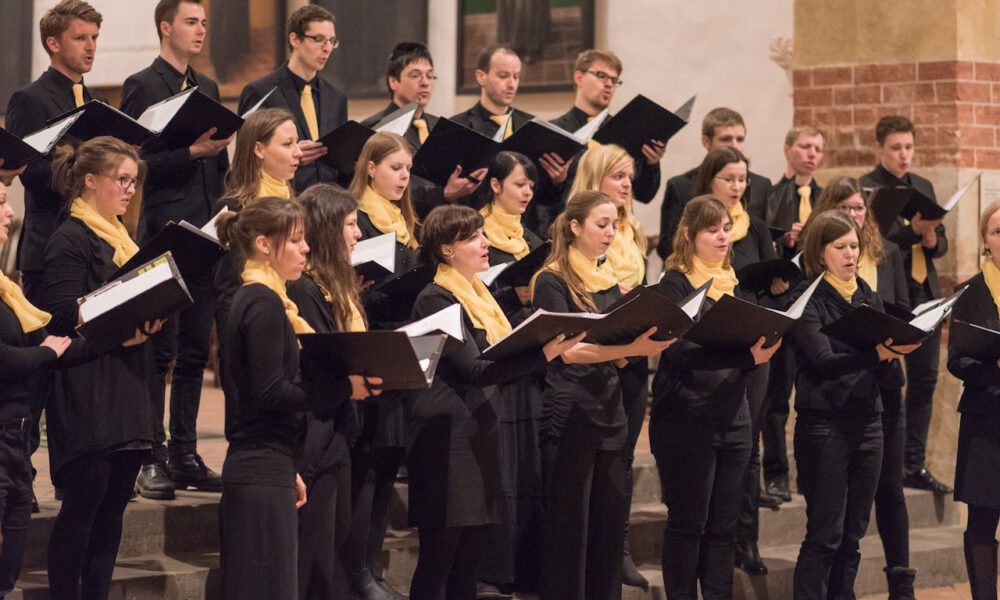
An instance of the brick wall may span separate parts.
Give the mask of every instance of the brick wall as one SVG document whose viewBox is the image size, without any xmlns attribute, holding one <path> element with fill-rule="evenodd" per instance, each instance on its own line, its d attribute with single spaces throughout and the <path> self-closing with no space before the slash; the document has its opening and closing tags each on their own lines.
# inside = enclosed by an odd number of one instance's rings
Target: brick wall
<svg viewBox="0 0 1000 600">
<path fill-rule="evenodd" d="M 868 167 L 874 164 L 874 127 L 880 117 L 887 114 L 900 114 L 913 120 L 918 129 L 918 150 L 915 160 L 916 168 L 947 165 L 961 168 L 1000 169 L 1000 64 L 963 61 L 943 61 L 893 64 L 868 64 L 797 69 L 793 74 L 794 98 L 794 124 L 799 125 L 814 125 L 824 130 L 828 137 L 823 168 L 848 167 Z"/>
</svg>

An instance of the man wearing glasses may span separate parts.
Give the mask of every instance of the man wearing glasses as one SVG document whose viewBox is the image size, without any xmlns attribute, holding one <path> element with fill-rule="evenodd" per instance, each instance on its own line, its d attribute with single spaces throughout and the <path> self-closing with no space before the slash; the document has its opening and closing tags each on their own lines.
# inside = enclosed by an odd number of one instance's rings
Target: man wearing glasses
<svg viewBox="0 0 1000 600">
<path fill-rule="evenodd" d="M 325 162 L 319 160 L 328 150 L 316 140 L 347 121 L 347 99 L 344 93 L 318 74 L 325 66 L 333 50 L 338 46 L 333 15 L 322 7 L 310 4 L 295 10 L 288 18 L 286 31 L 290 55 L 288 62 L 264 77 L 248 84 L 240 95 L 238 110 L 241 115 L 254 106 L 272 89 L 277 88 L 262 105 L 268 108 L 285 108 L 292 113 L 298 130 L 299 146 L 303 153 L 294 180 L 295 190 L 301 191 L 313 184 L 321 182 L 338 182 L 342 176 L 349 179 L 352 174 L 342 174 Z"/>
</svg>

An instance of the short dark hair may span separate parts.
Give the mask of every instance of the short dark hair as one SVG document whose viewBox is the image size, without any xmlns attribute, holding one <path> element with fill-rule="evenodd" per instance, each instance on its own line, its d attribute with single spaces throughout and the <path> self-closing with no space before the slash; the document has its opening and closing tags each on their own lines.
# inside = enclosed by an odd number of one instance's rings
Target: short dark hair
<svg viewBox="0 0 1000 600">
<path fill-rule="evenodd" d="M 309 24 L 313 22 L 324 22 L 328 21 L 335 24 L 335 17 L 331 12 L 320 6 L 313 4 L 307 4 L 294 11 L 289 15 L 286 26 L 286 42 L 289 35 L 294 33 L 300 40 L 304 36 Z M 288 47 L 289 51 L 293 50 L 289 42 Z"/>
<path fill-rule="evenodd" d="M 533 185 L 538 183 L 538 171 L 532 160 L 523 154 L 517 152 L 504 150 L 498 153 L 487 163 L 487 172 L 483 178 L 482 183 L 473 194 L 472 206 L 486 208 L 491 206 L 494 193 L 489 182 L 495 178 L 501 185 L 519 164 L 524 170 L 526 176 Z"/>
<path fill-rule="evenodd" d="M 879 146 L 884 145 L 886 138 L 893 133 L 911 133 L 916 136 L 915 126 L 911 120 L 905 117 L 898 115 L 888 115 L 880 118 L 876 126 L 876 139 Z"/>
<path fill-rule="evenodd" d="M 574 71 L 579 72 L 585 72 L 590 69 L 593 64 L 599 61 L 605 63 L 617 72 L 620 77 L 623 69 L 622 61 L 616 54 L 610 51 L 595 49 L 588 49 L 579 53 L 574 64 Z"/>
<path fill-rule="evenodd" d="M 746 156 L 735 148 L 726 147 L 713 150 L 707 153 L 698 169 L 694 185 L 694 195 L 698 196 L 712 193 L 712 182 L 716 175 L 724 169 L 728 164 L 745 163 L 749 174 L 749 162 Z"/>
<path fill-rule="evenodd" d="M 738 112 L 726 107 L 718 107 L 709 111 L 705 116 L 702 123 L 702 135 L 712 140 L 714 137 L 716 129 L 723 127 L 743 126 L 746 130 L 746 126 L 742 115 Z"/>
<path fill-rule="evenodd" d="M 504 52 L 518 56 L 516 51 L 510 46 L 506 44 L 492 44 L 483 49 L 477 57 L 476 65 L 476 69 L 488 73 L 492 57 L 499 52 Z"/>
<path fill-rule="evenodd" d="M 159 26 L 162 22 L 172 23 L 177 14 L 182 3 L 188 3 L 201 5 L 203 0 L 160 0 L 154 10 L 154 22 L 157 32 L 158 38 L 162 40 L 162 33 Z"/>
<path fill-rule="evenodd" d="M 426 264 L 437 265 L 446 262 L 441 249 L 442 245 L 470 239 L 475 234 L 476 230 L 483 226 L 484 220 L 483 216 L 473 208 L 466 206 L 445 204 L 434 208 L 423 221 L 420 239 L 420 256 Z"/>
<path fill-rule="evenodd" d="M 77 19 L 96 24 L 99 29 L 103 19 L 101 14 L 92 6 L 83 0 L 62 0 L 59 4 L 46 11 L 39 22 L 39 26 L 41 41 L 47 54 L 51 56 L 52 52 L 47 45 L 46 40 L 50 37 L 59 38 L 68 28 L 71 21 Z"/>
<path fill-rule="evenodd" d="M 863 254 L 865 250 L 864 239 L 855 221 L 851 218 L 838 210 L 828 210 L 820 213 L 813 213 L 803 229 L 802 236 L 802 262 L 806 276 L 811 277 L 819 275 L 826 270 L 826 266 L 823 262 L 823 254 L 826 246 L 852 231 L 857 235 L 859 242 L 859 254 Z"/>
<path fill-rule="evenodd" d="M 399 81 L 403 70 L 411 64 L 420 60 L 425 60 L 433 67 L 433 59 L 426 45 L 418 42 L 401 42 L 394 47 L 388 58 L 386 68 L 386 84 L 391 97 L 393 91 L 388 86 L 388 80 L 391 78 Z"/>
</svg>

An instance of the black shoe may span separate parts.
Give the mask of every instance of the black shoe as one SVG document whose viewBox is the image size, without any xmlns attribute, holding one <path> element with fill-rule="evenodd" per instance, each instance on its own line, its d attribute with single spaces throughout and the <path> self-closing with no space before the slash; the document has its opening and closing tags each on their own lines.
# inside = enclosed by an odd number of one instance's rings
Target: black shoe
<svg viewBox="0 0 1000 600">
<path fill-rule="evenodd" d="M 761 508 L 766 508 L 774 510 L 779 510 L 781 505 L 783 502 L 781 498 L 767 493 L 764 491 L 760 491 L 758 499 L 758 506 Z"/>
<path fill-rule="evenodd" d="M 200 491 L 217 492 L 222 492 L 222 477 L 206 466 L 202 458 L 195 452 L 171 456 L 168 464 L 169 474 L 177 488 L 183 490 L 189 487 Z"/>
<path fill-rule="evenodd" d="M 792 498 L 788 477 L 787 475 L 781 475 L 767 480 L 765 487 L 766 494 L 777 497 L 784 502 L 789 502 Z"/>
<path fill-rule="evenodd" d="M 766 575 L 768 571 L 759 554 L 758 546 L 756 542 L 737 542 L 735 550 L 735 565 L 750 575 Z"/>
<path fill-rule="evenodd" d="M 476 600 L 500 600 L 512 598 L 512 596 L 505 594 L 495 585 L 487 582 L 477 581 L 476 588 Z"/>
<path fill-rule="evenodd" d="M 394 600 L 406 600 L 406 597 L 396 590 L 383 578 L 378 577 L 373 579 L 379 587 L 388 595 L 388 597 Z"/>
<path fill-rule="evenodd" d="M 34 489 L 32 489 L 31 502 L 31 513 L 36 514 L 40 512 L 40 508 Z"/>
<path fill-rule="evenodd" d="M 626 553 L 623 557 L 622 566 L 622 583 L 628 586 L 640 588 L 647 592 L 649 588 L 649 582 L 638 570 L 630 554 Z"/>
<path fill-rule="evenodd" d="M 139 494 L 144 498 L 159 500 L 171 500 L 175 498 L 175 488 L 165 464 L 161 463 L 151 463 L 153 464 L 143 465 L 136 481 L 136 488 Z"/>
<path fill-rule="evenodd" d="M 403 596 L 391 588 L 387 583 L 383 586 L 374 578 L 369 570 L 366 567 L 362 572 L 353 574 L 351 589 L 352 597 L 356 600 L 406 600 Z"/>
<path fill-rule="evenodd" d="M 903 479 L 903 485 L 906 487 L 930 491 L 936 494 L 942 495 L 951 494 L 953 489 L 935 478 L 926 468 L 922 468 L 916 471 L 913 471 L 905 475 Z"/>
<path fill-rule="evenodd" d="M 916 572 L 913 568 L 898 567 L 884 567 L 887 579 L 889 595 L 888 600 L 915 600 L 914 583 Z"/>
<path fill-rule="evenodd" d="M 60 487 L 55 487 L 54 490 L 54 496 L 56 501 L 62 501 L 64 496 L 64 489 Z"/>
</svg>

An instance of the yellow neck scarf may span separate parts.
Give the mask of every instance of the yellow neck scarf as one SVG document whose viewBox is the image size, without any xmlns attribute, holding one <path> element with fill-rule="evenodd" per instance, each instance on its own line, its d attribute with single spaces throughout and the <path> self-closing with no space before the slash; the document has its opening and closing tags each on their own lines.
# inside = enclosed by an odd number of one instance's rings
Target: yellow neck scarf
<svg viewBox="0 0 1000 600">
<path fill-rule="evenodd" d="M 1000 269 L 991 257 L 987 257 L 982 264 L 982 270 L 986 284 L 995 303 L 1000 315 Z"/>
<path fill-rule="evenodd" d="M 291 189 L 288 182 L 280 180 L 271 176 L 261 169 L 261 179 L 257 197 L 274 197 L 286 199 L 291 199 Z"/>
<path fill-rule="evenodd" d="M 484 232 L 491 245 L 513 256 L 519 260 L 530 252 L 530 248 L 524 237 L 524 231 L 521 221 L 521 215 L 506 212 L 499 204 L 494 203 L 485 207 L 480 211 L 484 218 Z"/>
<path fill-rule="evenodd" d="M 844 281 L 834 276 L 827 270 L 823 275 L 823 279 L 829 283 L 839 294 L 842 298 L 850 304 L 854 294 L 858 290 L 857 276 L 852 276 L 848 281 Z"/>
<path fill-rule="evenodd" d="M 732 267 L 724 267 L 724 261 L 711 262 L 703 260 L 696 256 L 692 256 L 692 268 L 688 271 L 683 271 L 686 277 L 693 287 L 697 288 L 712 278 L 712 284 L 707 293 L 710 298 L 717 301 L 724 295 L 733 296 L 738 280 Z"/>
<path fill-rule="evenodd" d="M 279 275 L 269 264 L 252 259 L 247 259 L 242 274 L 243 283 L 256 283 L 264 285 L 278 295 L 283 304 L 286 316 L 297 334 L 308 333 L 315 333 L 314 329 L 298 313 L 298 309 L 295 303 L 288 297 L 284 279 L 283 281 Z"/>
<path fill-rule="evenodd" d="M 741 202 L 737 201 L 734 206 L 727 210 L 731 219 L 732 227 L 730 232 L 731 238 L 731 242 L 736 243 L 747 236 L 750 224 L 750 219 Z"/>
<path fill-rule="evenodd" d="M 364 332 L 368 330 L 363 316 L 359 308 L 353 300 L 349 300 L 350 318 L 347 329 L 350 332 Z M 321 292 L 325 300 L 332 308 L 334 305 L 334 300 L 331 292 L 324 285 L 323 286 L 310 270 L 310 275 L 314 282 Z"/>
<path fill-rule="evenodd" d="M 641 284 L 645 275 L 646 264 L 644 255 L 635 238 L 635 233 L 629 222 L 625 219 L 620 218 L 615 237 L 606 254 L 606 262 L 618 282 L 622 283 L 629 287 L 634 287 Z"/>
<path fill-rule="evenodd" d="M 412 237 L 411 233 L 408 229 L 399 204 L 384 197 L 370 186 L 366 186 L 359 202 L 359 209 L 366 213 L 376 228 L 383 233 L 395 232 L 397 242 L 407 245 L 411 245 Z"/>
<path fill-rule="evenodd" d="M 599 267 L 596 260 L 591 260 L 581 253 L 576 247 L 571 245 L 568 252 L 568 261 L 571 269 L 578 276 L 589 293 L 597 293 L 608 289 L 618 284 L 618 280 L 612 271 L 607 261 Z M 551 263 L 547 266 L 558 272 L 558 265 Z"/>
<path fill-rule="evenodd" d="M 869 253 L 865 252 L 861 257 L 859 262 L 857 275 L 867 283 L 874 293 L 878 287 L 878 274 L 877 269 L 878 263 Z"/>
<path fill-rule="evenodd" d="M 102 240 L 111 246 L 114 250 L 113 262 L 119 267 L 125 264 L 139 249 L 138 245 L 132 240 L 123 224 L 117 218 L 110 222 L 102 216 L 81 198 L 77 197 L 72 203 L 70 209 L 70 216 L 81 221 Z"/>
<path fill-rule="evenodd" d="M 493 345 L 513 330 L 504 313 L 483 282 L 477 277 L 473 277 L 471 282 L 449 265 L 443 263 L 438 265 L 433 282 L 452 293 L 460 302 L 476 328 L 485 330 L 488 342 Z"/>
<path fill-rule="evenodd" d="M 0 300 L 12 310 L 19 322 L 24 333 L 29 333 L 39 330 L 49 323 L 52 315 L 35 307 L 27 300 L 19 286 L 9 279 L 4 273 L 0 270 Z"/>
</svg>

